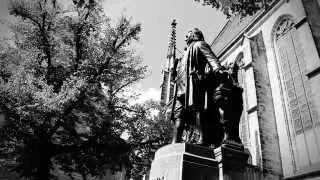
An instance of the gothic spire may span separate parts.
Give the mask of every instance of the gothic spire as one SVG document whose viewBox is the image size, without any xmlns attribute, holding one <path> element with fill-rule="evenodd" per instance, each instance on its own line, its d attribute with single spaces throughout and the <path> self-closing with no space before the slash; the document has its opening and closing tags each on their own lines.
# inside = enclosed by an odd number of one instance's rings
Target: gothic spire
<svg viewBox="0 0 320 180">
<path fill-rule="evenodd" d="M 174 57 L 174 55 L 176 48 L 176 27 L 177 23 L 175 19 L 174 19 L 171 24 L 171 37 L 170 37 L 168 49 L 167 54 L 167 58 L 171 58 L 173 55 Z"/>
</svg>

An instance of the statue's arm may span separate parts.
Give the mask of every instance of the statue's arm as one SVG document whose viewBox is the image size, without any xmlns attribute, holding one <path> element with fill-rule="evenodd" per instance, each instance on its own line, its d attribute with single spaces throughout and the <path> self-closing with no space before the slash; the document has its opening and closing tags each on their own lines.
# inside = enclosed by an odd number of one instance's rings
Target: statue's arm
<svg viewBox="0 0 320 180">
<path fill-rule="evenodd" d="M 196 46 L 197 46 L 197 47 L 206 58 L 207 62 L 211 67 L 213 71 L 217 71 L 222 68 L 222 67 L 217 57 L 213 52 L 210 47 L 206 42 L 202 41 L 200 42 L 198 42 Z"/>
</svg>

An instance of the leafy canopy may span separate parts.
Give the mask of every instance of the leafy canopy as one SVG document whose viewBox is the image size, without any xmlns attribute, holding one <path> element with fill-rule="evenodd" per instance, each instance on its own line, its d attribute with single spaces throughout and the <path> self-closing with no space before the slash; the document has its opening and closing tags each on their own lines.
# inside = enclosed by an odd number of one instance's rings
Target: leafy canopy
<svg viewBox="0 0 320 180">
<path fill-rule="evenodd" d="M 5 124 L 0 130 L 0 154 L 5 160 L 1 166 L 15 171 L 24 177 L 28 177 L 32 179 L 49 179 L 54 176 L 56 171 L 62 171 L 71 177 L 75 172 L 81 174 L 84 178 L 88 175 L 95 176 L 100 176 L 105 167 L 114 168 L 124 165 L 131 168 L 151 153 L 144 153 L 146 156 L 139 155 L 139 151 L 150 152 L 150 143 L 154 142 L 160 144 L 167 141 L 167 137 L 161 137 L 165 130 L 157 124 L 152 117 L 146 115 L 149 105 L 129 105 L 128 98 L 122 95 L 131 85 L 144 78 L 147 67 L 141 64 L 141 59 L 132 47 L 132 42 L 139 40 L 141 25 L 132 23 L 127 17 L 121 17 L 114 25 L 102 10 L 102 0 L 71 0 L 67 1 L 51 0 L 12 0 L 10 4 L 10 14 L 16 17 L 14 23 L 9 25 L 14 35 L 11 41 L 7 43 L 2 42 L 0 50 L 0 109 L 5 118 Z M 126 142 L 122 137 L 124 132 L 129 132 L 130 136 Z M 146 137 L 144 132 L 148 133 L 147 139 L 141 137 Z"/>
<path fill-rule="evenodd" d="M 232 16 L 233 15 L 238 15 L 242 17 L 254 15 L 255 13 L 264 8 L 266 8 L 275 0 L 196 0 L 194 1 L 199 2 L 206 6 L 210 6 L 217 9 L 221 11 L 228 17 Z"/>
</svg>

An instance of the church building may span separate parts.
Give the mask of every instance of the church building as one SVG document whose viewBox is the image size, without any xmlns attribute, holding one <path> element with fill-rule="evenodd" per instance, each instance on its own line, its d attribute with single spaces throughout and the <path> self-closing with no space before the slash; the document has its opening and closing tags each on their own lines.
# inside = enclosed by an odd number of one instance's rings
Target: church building
<svg viewBox="0 0 320 180">
<path fill-rule="evenodd" d="M 252 16 L 241 18 L 236 16 L 230 18 L 216 38 L 211 42 L 211 47 L 223 65 L 237 64 L 240 68 L 238 75 L 239 84 L 244 90 L 243 94 L 244 108 L 240 124 L 240 136 L 245 147 L 250 153 L 249 163 L 269 172 L 279 175 L 285 179 L 320 179 L 320 173 L 320 45 L 320 0 L 276 0 L 271 5 Z M 171 59 L 170 55 L 168 65 L 164 72 L 164 80 L 162 86 L 162 103 L 167 105 L 171 90 L 169 74 Z"/>
</svg>

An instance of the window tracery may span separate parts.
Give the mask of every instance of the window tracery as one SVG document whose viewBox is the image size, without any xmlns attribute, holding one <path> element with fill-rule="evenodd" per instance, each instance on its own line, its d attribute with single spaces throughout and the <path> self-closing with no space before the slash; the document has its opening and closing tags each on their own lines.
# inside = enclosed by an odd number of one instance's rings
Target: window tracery
<svg viewBox="0 0 320 180">
<path fill-rule="evenodd" d="M 275 31 L 275 36 L 276 40 L 277 40 L 284 35 L 291 29 L 292 29 L 293 26 L 294 28 L 294 24 L 295 24 L 291 18 L 289 17 L 287 17 L 283 19 L 278 25 Z"/>
<path fill-rule="evenodd" d="M 318 117 L 316 113 L 313 113 L 314 109 L 314 104 L 312 100 L 311 88 L 307 78 L 304 74 L 306 74 L 305 59 L 304 52 L 301 46 L 299 37 L 294 27 L 294 23 L 291 17 L 287 17 L 282 19 L 279 23 L 275 30 L 275 38 L 277 43 L 279 56 L 279 62 L 282 76 L 284 83 L 284 88 L 286 92 L 287 107 L 290 113 L 291 118 L 293 122 L 294 129 L 296 134 L 300 134 L 305 130 L 310 129 L 313 125 L 314 122 Z"/>
</svg>

